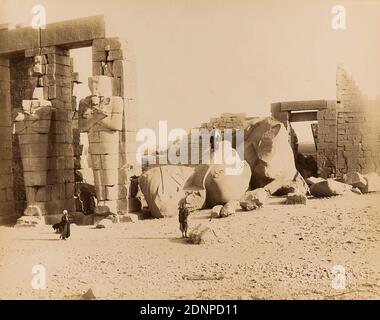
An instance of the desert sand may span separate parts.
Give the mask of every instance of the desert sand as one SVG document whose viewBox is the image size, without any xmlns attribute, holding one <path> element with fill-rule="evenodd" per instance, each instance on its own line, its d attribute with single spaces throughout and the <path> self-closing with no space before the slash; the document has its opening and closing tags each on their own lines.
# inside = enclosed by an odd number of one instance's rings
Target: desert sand
<svg viewBox="0 0 380 320">
<path fill-rule="evenodd" d="M 177 218 L 142 220 L 131 223 L 113 224 L 111 228 L 97 229 L 93 226 L 72 226 L 72 236 L 66 241 L 61 241 L 50 226 L 31 228 L 0 227 L 0 299 L 80 299 L 82 294 L 91 288 L 97 299 L 361 299 L 380 299 L 380 194 L 363 195 L 349 194 L 326 199 L 309 199 L 307 205 L 284 205 L 281 198 L 271 198 L 271 203 L 256 211 L 240 212 L 223 219 L 209 219 L 209 210 L 194 212 L 189 219 L 190 230 L 200 223 L 212 229 L 204 244 L 198 245 L 187 244 L 181 237 Z M 46 290 L 36 290 L 31 288 L 32 266 L 40 264 L 46 267 Z M 346 273 L 346 289 L 332 289 L 333 274 L 331 269 L 336 265 L 344 266 Z"/>
</svg>

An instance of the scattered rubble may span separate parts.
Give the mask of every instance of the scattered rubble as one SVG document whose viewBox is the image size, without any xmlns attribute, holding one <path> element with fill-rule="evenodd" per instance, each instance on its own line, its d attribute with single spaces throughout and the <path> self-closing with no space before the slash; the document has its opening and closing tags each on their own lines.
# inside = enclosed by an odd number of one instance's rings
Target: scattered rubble
<svg viewBox="0 0 380 320">
<path fill-rule="evenodd" d="M 310 193 L 315 197 L 329 197 L 337 195 L 341 195 L 351 190 L 352 187 L 350 185 L 333 180 L 335 179 L 330 178 L 325 180 L 311 185 L 310 188 Z"/>
<path fill-rule="evenodd" d="M 344 182 L 345 183 L 350 185 L 355 188 L 358 188 L 361 192 L 365 192 L 365 190 L 367 186 L 367 181 L 364 176 L 357 172 L 351 172 L 346 175 L 343 180 Z"/>
<path fill-rule="evenodd" d="M 249 211 L 254 210 L 261 207 L 267 202 L 268 196 L 268 192 L 263 188 L 259 188 L 252 191 L 247 191 L 244 196 L 240 199 L 240 204 L 241 208 L 245 211 Z"/>
<path fill-rule="evenodd" d="M 220 216 L 221 218 L 226 217 L 235 213 L 236 213 L 236 209 L 238 204 L 238 202 L 234 200 L 230 200 L 232 201 L 227 202 L 222 208 L 220 212 Z"/>
<path fill-rule="evenodd" d="M 367 182 L 367 184 L 364 192 L 376 192 L 380 191 L 380 178 L 378 174 L 374 172 L 367 174 L 364 175 L 364 177 Z"/>
<path fill-rule="evenodd" d="M 211 243 L 216 239 L 216 235 L 214 231 L 208 227 L 205 227 L 200 224 L 195 227 L 195 228 L 191 230 L 187 239 L 187 243 L 192 244 L 206 244 Z"/>
<path fill-rule="evenodd" d="M 214 206 L 211 211 L 211 218 L 220 218 L 220 213 L 223 207 L 222 205 L 216 205 L 218 206 Z"/>
<path fill-rule="evenodd" d="M 293 205 L 298 204 L 303 204 L 305 205 L 307 201 L 307 199 L 306 195 L 298 193 L 289 193 L 285 202 L 287 204 Z"/>
<path fill-rule="evenodd" d="M 308 177 L 306 180 L 307 183 L 310 187 L 310 185 L 324 181 L 325 181 L 325 179 L 318 177 L 310 176 L 312 177 Z"/>
</svg>

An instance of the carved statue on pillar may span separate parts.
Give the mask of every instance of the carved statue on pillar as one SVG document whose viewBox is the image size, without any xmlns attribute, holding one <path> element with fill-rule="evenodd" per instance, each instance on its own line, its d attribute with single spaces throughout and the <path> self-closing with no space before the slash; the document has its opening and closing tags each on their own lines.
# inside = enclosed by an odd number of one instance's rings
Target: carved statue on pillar
<svg viewBox="0 0 380 320">
<path fill-rule="evenodd" d="M 23 100 L 22 105 L 22 111 L 17 114 L 14 120 L 14 133 L 17 134 L 20 148 L 20 152 L 23 168 L 24 182 L 26 194 L 27 206 L 24 212 L 24 216 L 18 220 L 18 224 L 35 224 L 44 223 L 42 216 L 47 215 L 45 207 L 48 195 L 47 184 L 48 157 L 49 149 L 49 145 L 48 138 L 51 124 L 52 106 L 50 101 L 41 99 L 41 88 L 36 88 L 33 94 L 34 100 Z"/>
<path fill-rule="evenodd" d="M 111 78 L 106 76 L 94 76 L 89 78 L 89 87 L 92 95 L 81 100 L 79 104 L 79 126 L 80 132 L 88 132 L 90 162 L 93 170 L 96 195 L 98 203 L 94 213 L 106 216 L 110 214 L 116 215 L 126 209 L 123 205 L 126 194 L 124 194 L 125 184 L 125 173 L 122 169 L 123 165 L 122 157 L 123 151 L 120 145 L 121 137 L 120 133 L 123 128 L 123 112 L 124 106 L 122 97 L 112 96 L 112 87 Z"/>
</svg>

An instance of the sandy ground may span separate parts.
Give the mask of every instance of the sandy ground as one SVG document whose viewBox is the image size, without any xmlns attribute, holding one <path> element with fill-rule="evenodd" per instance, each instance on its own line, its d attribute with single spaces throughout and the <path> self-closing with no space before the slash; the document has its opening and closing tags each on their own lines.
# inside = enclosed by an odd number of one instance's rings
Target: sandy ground
<svg viewBox="0 0 380 320">
<path fill-rule="evenodd" d="M 133 223 L 116 224 L 107 229 L 96 229 L 92 226 L 72 226 L 72 238 L 61 242 L 49 226 L 33 228 L 0 227 L 0 299 L 77 299 L 91 287 L 99 299 L 355 299 L 380 298 L 380 194 L 357 195 L 352 194 L 328 199 L 309 199 L 307 206 L 278 204 L 279 199 L 273 199 L 273 203 L 259 210 L 250 212 L 238 212 L 229 218 L 208 220 L 209 210 L 194 213 L 189 222 L 191 228 L 199 224 L 210 227 L 215 233 L 205 245 L 187 245 L 180 237 L 177 219 L 144 220 Z M 47 286 L 45 290 L 32 290 L 32 267 L 38 264 L 45 265 Z M 337 290 L 332 288 L 334 265 L 343 265 L 346 273 L 346 289 Z"/>
</svg>

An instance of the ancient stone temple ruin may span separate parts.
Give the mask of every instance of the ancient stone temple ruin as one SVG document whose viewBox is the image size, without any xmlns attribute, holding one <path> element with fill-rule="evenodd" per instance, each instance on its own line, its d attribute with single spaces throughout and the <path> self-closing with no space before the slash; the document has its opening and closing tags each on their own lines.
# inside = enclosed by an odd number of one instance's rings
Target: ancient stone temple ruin
<svg viewBox="0 0 380 320">
<path fill-rule="evenodd" d="M 324 178 L 331 177 L 340 177 L 349 172 L 359 172 L 363 173 L 380 172 L 380 96 L 375 100 L 369 100 L 360 90 L 353 79 L 340 64 L 337 68 L 336 81 L 336 100 L 301 101 L 273 103 L 271 109 L 273 117 L 284 123 L 285 127 L 289 129 L 292 122 L 303 121 L 317 121 L 314 131 L 317 155 L 318 175 Z"/>
<path fill-rule="evenodd" d="M 21 28 L 0 30 L 0 137 L 2 142 L 0 148 L 0 223 L 15 222 L 18 218 L 18 223 L 54 223 L 65 208 L 73 215 L 80 216 L 76 195 L 76 184 L 81 181 L 76 173 L 79 169 L 83 146 L 80 141 L 80 132 L 88 133 L 90 161 L 94 177 L 97 202 L 94 215 L 99 218 L 112 214 L 128 220 L 128 190 L 131 176 L 139 173 L 140 167 L 135 158 L 136 152 L 135 134 L 137 130 L 137 116 L 133 57 L 127 43 L 118 38 L 107 38 L 105 34 L 105 23 L 103 15 L 49 24 L 44 29 Z M 93 76 L 87 81 L 92 95 L 78 102 L 74 94 L 74 87 L 78 82 L 78 75 L 73 69 L 73 60 L 70 56 L 70 49 L 92 47 Z"/>
<path fill-rule="evenodd" d="M 297 156 L 297 139 L 291 124 L 295 122 L 311 121 L 315 122 L 312 126 L 316 151 L 317 175 L 324 178 L 333 177 L 340 177 L 349 172 L 357 172 L 366 173 L 375 172 L 380 173 L 380 96 L 375 100 L 370 100 L 364 96 L 352 78 L 348 74 L 342 65 L 338 65 L 336 76 L 336 100 L 319 100 L 284 102 L 272 103 L 271 112 L 273 117 L 284 124 L 289 134 L 289 141 L 293 148 L 295 156 Z M 258 117 L 247 117 L 245 113 L 225 113 L 219 117 L 211 118 L 209 122 L 202 123 L 201 127 L 210 130 L 217 127 L 222 133 L 225 129 L 244 129 Z M 198 142 L 189 144 L 189 154 L 193 151 L 202 155 L 202 146 Z"/>
</svg>

